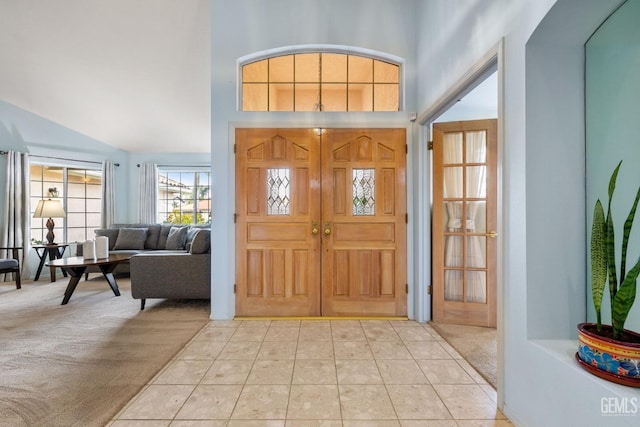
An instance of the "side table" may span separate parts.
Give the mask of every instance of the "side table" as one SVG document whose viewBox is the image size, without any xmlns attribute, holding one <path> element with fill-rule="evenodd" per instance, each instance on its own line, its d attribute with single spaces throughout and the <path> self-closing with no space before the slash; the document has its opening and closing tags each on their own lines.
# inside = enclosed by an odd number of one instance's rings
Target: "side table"
<svg viewBox="0 0 640 427">
<path fill-rule="evenodd" d="M 47 258 L 51 261 L 62 258 L 66 248 L 70 245 L 63 243 L 56 243 L 52 244 L 36 245 L 32 246 L 35 250 L 40 260 L 34 280 L 37 281 L 46 262 Z M 56 271 L 54 266 L 49 266 L 50 272 L 51 282 L 56 282 Z M 63 270 L 64 277 L 67 277 L 67 272 Z"/>
</svg>

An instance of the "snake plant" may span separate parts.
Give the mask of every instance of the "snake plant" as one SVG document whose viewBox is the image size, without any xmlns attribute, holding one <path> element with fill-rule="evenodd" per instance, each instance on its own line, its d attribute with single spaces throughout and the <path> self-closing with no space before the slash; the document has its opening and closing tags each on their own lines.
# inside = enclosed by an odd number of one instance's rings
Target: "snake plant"
<svg viewBox="0 0 640 427">
<path fill-rule="evenodd" d="M 601 306 L 605 285 L 608 279 L 611 308 L 611 319 L 614 340 L 622 340 L 624 325 L 636 297 L 636 280 L 640 272 L 640 256 L 632 268 L 626 273 L 627 247 L 632 226 L 640 196 L 640 187 L 638 190 L 632 207 L 624 224 L 621 253 L 620 278 L 617 277 L 615 252 L 615 236 L 613 220 L 611 213 L 611 204 L 618 174 L 622 162 L 621 160 L 611 175 L 608 190 L 608 205 L 606 219 L 602 204 L 598 198 L 595 205 L 593 219 L 591 241 L 591 255 L 592 295 L 597 318 L 597 331 L 602 331 L 601 312 Z"/>
</svg>

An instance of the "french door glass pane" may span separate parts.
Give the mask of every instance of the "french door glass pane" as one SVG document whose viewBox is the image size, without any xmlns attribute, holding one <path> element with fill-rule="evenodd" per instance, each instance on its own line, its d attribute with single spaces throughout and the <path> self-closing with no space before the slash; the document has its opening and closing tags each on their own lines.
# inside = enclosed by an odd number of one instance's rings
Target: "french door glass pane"
<svg viewBox="0 0 640 427">
<path fill-rule="evenodd" d="M 289 169 L 283 168 L 281 169 L 267 169 L 267 215 L 290 215 L 290 173 Z"/>
</svg>

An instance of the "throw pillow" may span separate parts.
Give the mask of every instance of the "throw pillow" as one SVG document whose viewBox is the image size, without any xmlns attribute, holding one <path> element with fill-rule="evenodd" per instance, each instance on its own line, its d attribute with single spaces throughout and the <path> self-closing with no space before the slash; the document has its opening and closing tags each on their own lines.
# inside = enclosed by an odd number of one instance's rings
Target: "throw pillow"
<svg viewBox="0 0 640 427">
<path fill-rule="evenodd" d="M 145 249 L 158 249 L 158 243 L 161 231 L 161 226 L 159 225 L 151 224 L 147 226 L 148 230 L 147 238 L 145 244 Z"/>
<path fill-rule="evenodd" d="M 175 226 L 170 229 L 167 239 L 165 249 L 170 250 L 177 250 L 184 249 L 185 247 L 186 240 L 188 228 L 186 227 L 175 227 Z"/>
<path fill-rule="evenodd" d="M 169 233 L 172 226 L 171 224 L 166 224 L 161 226 L 161 229 L 157 245 L 157 249 L 166 249 L 166 243 L 168 236 Z"/>
<path fill-rule="evenodd" d="M 119 229 L 95 229 L 94 232 L 96 237 L 103 236 L 107 237 L 108 239 L 109 246 L 108 247 L 109 251 L 114 249 L 119 232 Z"/>
<path fill-rule="evenodd" d="M 192 254 L 203 254 L 209 252 L 210 246 L 210 230 L 202 229 L 197 231 L 191 243 L 190 252 Z"/>
<path fill-rule="evenodd" d="M 199 230 L 199 228 L 195 227 L 188 227 L 187 235 L 186 240 L 186 246 L 190 246 L 190 244 L 195 236 L 195 235 Z"/>
<path fill-rule="evenodd" d="M 113 250 L 143 250 L 145 242 L 147 235 L 147 228 L 120 228 L 117 239 Z"/>
</svg>

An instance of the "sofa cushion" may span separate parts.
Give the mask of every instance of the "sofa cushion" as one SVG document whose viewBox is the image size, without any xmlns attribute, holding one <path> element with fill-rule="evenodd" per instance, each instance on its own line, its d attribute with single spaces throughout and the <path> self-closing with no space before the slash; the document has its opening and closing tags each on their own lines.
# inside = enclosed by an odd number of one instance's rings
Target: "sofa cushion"
<svg viewBox="0 0 640 427">
<path fill-rule="evenodd" d="M 186 240 L 185 245 L 185 247 L 189 247 L 192 241 L 196 234 L 199 230 L 200 229 L 192 226 L 188 228 Z"/>
<path fill-rule="evenodd" d="M 166 243 L 165 249 L 170 250 L 175 250 L 184 249 L 187 237 L 188 227 L 182 227 L 174 226 L 170 228 Z"/>
<path fill-rule="evenodd" d="M 203 254 L 209 252 L 210 246 L 210 230 L 200 229 L 195 234 L 190 246 L 190 250 L 189 250 L 191 254 Z"/>
<path fill-rule="evenodd" d="M 144 249 L 148 228 L 120 228 L 117 239 L 113 250 L 133 249 L 140 250 Z"/>
<path fill-rule="evenodd" d="M 115 246 L 119 232 L 119 229 L 113 229 L 109 228 L 111 229 L 98 229 L 94 230 L 95 236 L 98 237 L 103 236 L 108 238 L 108 248 L 109 250 L 113 250 Z"/>
<path fill-rule="evenodd" d="M 158 237 L 157 249 L 166 249 L 166 242 L 170 231 L 173 226 L 174 225 L 168 224 L 163 224 L 161 227 L 159 238 Z"/>
<path fill-rule="evenodd" d="M 161 225 L 156 224 L 146 226 L 148 227 L 147 237 L 145 243 L 145 249 L 158 249 L 158 243 L 161 231 Z"/>
</svg>

